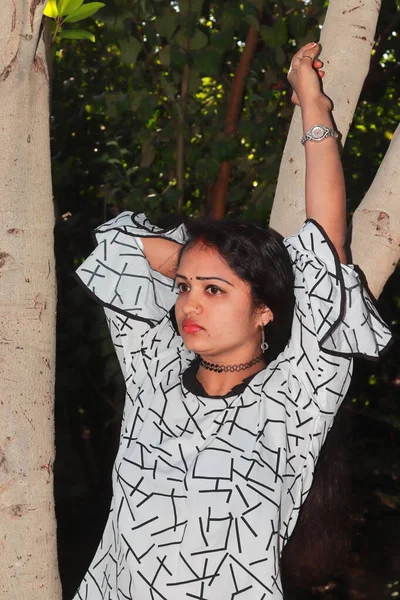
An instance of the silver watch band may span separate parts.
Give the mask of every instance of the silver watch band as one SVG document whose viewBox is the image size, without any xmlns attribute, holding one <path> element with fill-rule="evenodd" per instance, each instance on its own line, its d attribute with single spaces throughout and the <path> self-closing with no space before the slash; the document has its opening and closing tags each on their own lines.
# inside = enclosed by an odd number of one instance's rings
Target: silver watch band
<svg viewBox="0 0 400 600">
<path fill-rule="evenodd" d="M 318 142 L 322 141 L 328 137 L 332 137 L 336 139 L 338 138 L 338 133 L 333 129 L 327 127 L 323 125 L 313 125 L 302 137 L 300 142 L 304 145 L 308 141 L 314 141 Z"/>
</svg>

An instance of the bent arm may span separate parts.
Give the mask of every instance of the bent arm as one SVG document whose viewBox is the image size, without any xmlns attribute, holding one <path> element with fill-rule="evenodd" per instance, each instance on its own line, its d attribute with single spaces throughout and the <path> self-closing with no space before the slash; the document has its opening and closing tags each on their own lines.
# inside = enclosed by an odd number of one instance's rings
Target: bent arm
<svg viewBox="0 0 400 600">
<path fill-rule="evenodd" d="M 174 279 L 175 277 L 179 257 L 179 253 L 182 247 L 179 243 L 160 238 L 142 238 L 145 255 L 151 267 L 163 275 Z"/>
</svg>

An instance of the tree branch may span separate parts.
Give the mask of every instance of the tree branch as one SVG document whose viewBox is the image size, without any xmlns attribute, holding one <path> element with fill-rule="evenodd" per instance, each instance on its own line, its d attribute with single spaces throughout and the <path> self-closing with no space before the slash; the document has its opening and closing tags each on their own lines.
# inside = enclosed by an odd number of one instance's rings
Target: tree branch
<svg viewBox="0 0 400 600">
<path fill-rule="evenodd" d="M 177 188 L 180 193 L 177 204 L 178 212 L 182 211 L 184 199 L 185 183 L 185 148 L 184 127 L 186 122 L 188 93 L 190 80 L 190 68 L 189 64 L 184 64 L 179 105 L 179 125 L 177 135 Z M 190 49 L 190 39 L 186 35 L 184 47 L 187 55 L 187 57 Z M 188 13 L 190 10 L 190 1 L 189 6 Z"/>
<path fill-rule="evenodd" d="M 255 52 L 259 39 L 258 31 L 251 25 L 249 29 L 244 49 L 236 72 L 233 80 L 225 124 L 225 134 L 231 136 L 236 133 L 238 121 L 241 109 L 247 78 L 250 72 Z M 228 189 L 231 170 L 231 161 L 225 161 L 221 163 L 218 178 L 212 190 L 211 215 L 215 218 L 221 218 L 225 215 L 227 193 Z"/>
<path fill-rule="evenodd" d="M 345 142 L 369 67 L 371 54 L 379 12 L 375 0 L 368 0 L 355 8 L 352 0 L 330 0 L 321 37 L 322 59 L 325 63 L 326 73 L 324 80 L 324 90 L 334 103 L 334 118 L 341 135 L 341 143 Z M 304 151 L 300 143 L 302 133 L 300 111 L 296 109 L 289 131 L 280 167 L 278 183 L 271 215 L 271 226 L 285 236 L 294 234 L 299 228 L 305 217 L 304 196 L 304 184 L 305 168 Z"/>
<path fill-rule="evenodd" d="M 400 124 L 394 134 L 390 145 L 368 192 L 353 215 L 351 249 L 352 261 L 362 269 L 370 290 L 374 297 L 378 298 L 387 280 L 395 269 L 400 257 Z"/>
</svg>

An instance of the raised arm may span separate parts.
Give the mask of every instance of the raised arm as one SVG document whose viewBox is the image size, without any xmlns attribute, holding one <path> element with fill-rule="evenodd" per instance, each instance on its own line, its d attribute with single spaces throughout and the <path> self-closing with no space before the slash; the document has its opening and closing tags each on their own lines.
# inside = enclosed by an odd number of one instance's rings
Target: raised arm
<svg viewBox="0 0 400 600">
<path fill-rule="evenodd" d="M 152 268 L 164 275 L 173 279 L 175 278 L 175 275 L 178 261 L 179 253 L 181 246 L 180 244 L 172 241 L 160 238 L 142 238 L 145 255 Z"/>
<path fill-rule="evenodd" d="M 307 218 L 314 219 L 323 227 L 336 250 L 342 263 L 346 263 L 345 241 L 346 223 L 346 199 L 343 172 L 337 140 L 330 136 L 321 141 L 305 140 L 306 176 L 305 186 L 306 214 Z M 325 73 L 321 69 L 322 63 L 318 58 L 320 48 L 318 44 L 308 44 L 299 51 L 293 58 L 288 77 L 293 90 L 292 102 L 300 106 L 301 110 L 304 134 L 317 125 L 322 125 L 329 129 L 334 131 L 334 126 L 331 115 L 332 104 L 328 97 L 323 94 L 321 87 L 321 79 Z"/>
</svg>

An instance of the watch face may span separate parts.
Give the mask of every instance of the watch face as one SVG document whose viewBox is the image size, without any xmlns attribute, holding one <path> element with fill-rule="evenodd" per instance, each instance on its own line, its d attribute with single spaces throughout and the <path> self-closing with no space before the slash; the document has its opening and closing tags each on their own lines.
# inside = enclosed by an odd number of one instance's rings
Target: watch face
<svg viewBox="0 0 400 600">
<path fill-rule="evenodd" d="M 315 126 L 312 130 L 312 134 L 314 138 L 319 139 L 323 137 L 325 132 L 323 128 L 320 126 Z"/>
</svg>

